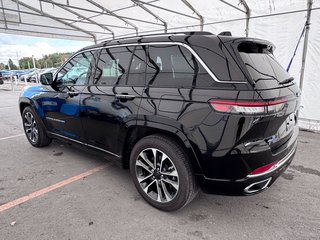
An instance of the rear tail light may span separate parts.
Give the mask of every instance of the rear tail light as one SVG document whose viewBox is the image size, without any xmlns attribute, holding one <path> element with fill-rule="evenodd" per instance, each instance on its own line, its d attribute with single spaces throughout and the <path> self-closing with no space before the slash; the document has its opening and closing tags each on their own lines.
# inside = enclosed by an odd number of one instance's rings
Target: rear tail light
<svg viewBox="0 0 320 240">
<path fill-rule="evenodd" d="M 277 166 L 278 161 L 276 161 L 267 165 L 265 165 L 254 170 L 249 174 L 251 176 L 258 175 L 268 172 L 266 171 L 270 171 Z"/>
<path fill-rule="evenodd" d="M 252 115 L 271 114 L 277 113 L 283 110 L 288 100 L 283 98 L 281 99 L 269 101 L 251 101 L 253 102 L 247 101 L 238 101 L 216 100 L 211 100 L 209 101 L 214 110 L 218 112 L 234 114 Z"/>
</svg>

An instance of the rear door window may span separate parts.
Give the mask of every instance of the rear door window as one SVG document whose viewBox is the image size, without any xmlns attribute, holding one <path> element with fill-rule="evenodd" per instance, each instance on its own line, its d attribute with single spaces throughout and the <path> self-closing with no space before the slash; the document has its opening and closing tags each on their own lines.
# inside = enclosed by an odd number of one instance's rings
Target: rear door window
<svg viewBox="0 0 320 240">
<path fill-rule="evenodd" d="M 189 50 L 182 46 L 178 45 L 150 45 L 148 51 L 147 76 L 147 83 L 150 85 L 160 87 L 179 87 L 183 88 L 196 87 L 207 87 L 213 85 L 213 79 L 208 75 L 206 71 Z"/>
<path fill-rule="evenodd" d="M 94 77 L 93 83 L 96 85 L 103 85 L 112 86 L 120 84 L 125 82 L 127 78 L 129 66 L 133 51 L 135 47 L 118 47 L 114 48 L 108 48 L 102 49 L 98 58 L 97 65 Z"/>
<path fill-rule="evenodd" d="M 127 79 L 126 85 L 133 86 L 143 86 L 145 85 L 145 81 L 146 61 L 146 46 L 136 46 L 136 47 L 133 54 L 130 66 L 129 75 Z"/>
</svg>

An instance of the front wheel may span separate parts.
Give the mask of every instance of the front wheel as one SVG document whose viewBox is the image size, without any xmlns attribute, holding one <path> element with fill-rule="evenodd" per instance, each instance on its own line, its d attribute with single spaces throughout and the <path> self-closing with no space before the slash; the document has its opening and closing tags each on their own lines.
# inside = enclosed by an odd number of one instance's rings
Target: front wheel
<svg viewBox="0 0 320 240">
<path fill-rule="evenodd" d="M 189 203 L 196 195 L 198 191 L 191 165 L 188 156 L 185 151 L 177 142 L 170 138 L 163 135 L 151 135 L 140 140 L 134 147 L 131 153 L 130 160 L 130 171 L 135 185 L 137 189 L 142 196 L 148 203 L 157 208 L 166 211 L 172 211 L 180 209 Z"/>
<path fill-rule="evenodd" d="M 31 107 L 27 107 L 23 110 L 22 117 L 24 130 L 27 138 L 31 145 L 35 147 L 43 147 L 48 145 L 51 143 L 51 139 L 47 136 L 44 125 Z"/>
</svg>

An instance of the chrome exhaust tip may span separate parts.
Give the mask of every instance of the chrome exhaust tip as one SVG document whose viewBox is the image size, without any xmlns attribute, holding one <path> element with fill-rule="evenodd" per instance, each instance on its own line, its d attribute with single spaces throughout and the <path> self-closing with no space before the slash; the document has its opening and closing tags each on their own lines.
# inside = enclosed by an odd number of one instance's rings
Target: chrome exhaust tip
<svg viewBox="0 0 320 240">
<path fill-rule="evenodd" d="M 271 176 L 270 178 L 257 182 L 251 184 L 244 189 L 244 193 L 247 194 L 251 194 L 259 192 L 266 189 L 267 188 L 269 184 L 272 179 Z"/>
</svg>

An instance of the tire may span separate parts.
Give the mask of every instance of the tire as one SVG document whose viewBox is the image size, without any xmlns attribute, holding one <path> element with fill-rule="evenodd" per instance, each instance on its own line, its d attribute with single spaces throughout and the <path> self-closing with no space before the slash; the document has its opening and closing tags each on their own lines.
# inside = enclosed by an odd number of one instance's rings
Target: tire
<svg viewBox="0 0 320 240">
<path fill-rule="evenodd" d="M 43 123 L 36 113 L 35 112 L 32 107 L 27 107 L 23 110 L 22 117 L 23 125 L 26 136 L 31 145 L 35 147 L 42 147 L 46 146 L 50 144 L 52 140 L 47 136 L 45 128 Z"/>
<path fill-rule="evenodd" d="M 174 211 L 182 208 L 195 198 L 198 192 L 198 188 L 187 153 L 175 140 L 164 135 L 157 134 L 148 136 L 137 142 L 131 152 L 130 159 L 130 171 L 135 185 L 138 191 L 147 202 L 154 207 L 164 211 Z M 154 162 L 154 156 L 156 156 L 156 165 Z"/>
</svg>

